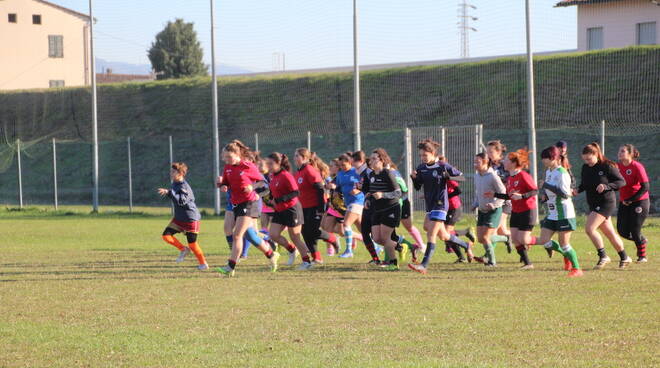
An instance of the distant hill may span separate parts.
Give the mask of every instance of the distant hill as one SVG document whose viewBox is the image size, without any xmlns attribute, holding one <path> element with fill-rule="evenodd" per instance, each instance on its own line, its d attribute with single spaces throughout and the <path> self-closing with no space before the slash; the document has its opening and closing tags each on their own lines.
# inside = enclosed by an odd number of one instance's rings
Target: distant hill
<svg viewBox="0 0 660 368">
<path fill-rule="evenodd" d="M 134 64 L 123 62 L 110 61 L 98 58 L 96 60 L 96 67 L 97 73 L 104 73 L 108 68 L 112 69 L 113 73 L 120 74 L 136 74 L 145 75 L 151 73 L 151 65 L 147 64 Z M 235 66 L 220 63 L 217 67 L 218 73 L 220 75 L 233 75 L 253 73 L 254 71 Z"/>
</svg>

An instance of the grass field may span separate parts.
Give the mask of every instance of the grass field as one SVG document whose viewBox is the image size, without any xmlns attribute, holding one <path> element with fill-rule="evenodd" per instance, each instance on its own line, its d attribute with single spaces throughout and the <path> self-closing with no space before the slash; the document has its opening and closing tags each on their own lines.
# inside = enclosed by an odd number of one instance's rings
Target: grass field
<svg viewBox="0 0 660 368">
<path fill-rule="evenodd" d="M 0 225 L 3 230 L 0 270 L 0 367 L 188 367 L 207 366 L 268 367 L 575 367 L 659 367 L 660 315 L 659 311 L 660 267 L 655 246 L 660 242 L 660 218 L 648 220 L 645 232 L 650 241 L 649 262 L 620 271 L 613 265 L 600 272 L 588 271 L 579 279 L 566 279 L 559 256 L 549 260 L 539 247 L 530 252 L 537 268 L 530 272 L 519 272 L 517 258 L 498 246 L 499 268 L 490 271 L 479 265 L 452 265 L 453 256 L 438 252 L 427 277 L 405 270 L 394 274 L 366 268 L 366 252 L 361 247 L 355 260 L 326 259 L 326 265 L 309 272 L 297 272 L 284 267 L 276 274 L 268 274 L 265 259 L 256 252 L 239 265 L 235 279 L 220 278 L 213 272 L 198 272 L 192 259 L 175 265 L 176 250 L 159 239 L 168 217 L 154 212 L 129 216 L 118 212 L 92 216 L 69 209 L 59 213 L 36 211 L 0 211 Z M 227 253 L 220 218 L 205 218 L 200 239 L 211 265 L 224 265 Z M 574 235 L 574 246 L 587 270 L 596 262 L 596 253 L 581 230 Z M 627 243 L 628 250 L 634 257 L 634 245 Z M 608 244 L 609 256 L 618 257 Z"/>
</svg>

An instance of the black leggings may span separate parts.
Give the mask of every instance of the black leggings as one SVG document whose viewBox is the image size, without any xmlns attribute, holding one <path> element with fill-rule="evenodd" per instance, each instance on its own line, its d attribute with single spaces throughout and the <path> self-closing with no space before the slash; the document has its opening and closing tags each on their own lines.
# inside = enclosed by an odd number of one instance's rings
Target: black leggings
<svg viewBox="0 0 660 368">
<path fill-rule="evenodd" d="M 197 238 L 197 234 L 195 233 L 185 233 L 188 243 L 192 243 L 196 242 Z M 164 231 L 162 235 L 174 235 L 180 232 L 176 230 L 169 227 L 167 227 Z"/>
<path fill-rule="evenodd" d="M 617 230 L 620 236 L 628 240 L 634 241 L 637 246 L 639 246 L 646 243 L 646 238 L 640 233 L 644 222 L 649 213 L 650 203 L 649 199 L 645 199 L 640 201 L 634 202 L 627 206 L 620 203 L 617 216 Z"/>
<path fill-rule="evenodd" d="M 321 224 L 322 216 L 317 215 L 317 207 L 311 208 L 303 208 L 304 221 L 301 232 L 306 245 L 311 253 L 315 253 L 317 250 L 317 239 L 328 240 L 330 237 L 328 233 L 320 228 Z"/>
</svg>

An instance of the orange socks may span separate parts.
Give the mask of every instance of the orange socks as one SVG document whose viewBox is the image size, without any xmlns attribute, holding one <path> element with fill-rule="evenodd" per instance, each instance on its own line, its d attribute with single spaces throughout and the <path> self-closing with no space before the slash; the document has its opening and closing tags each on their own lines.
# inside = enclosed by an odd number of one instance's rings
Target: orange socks
<svg viewBox="0 0 660 368">
<path fill-rule="evenodd" d="M 205 256 L 204 255 L 200 247 L 197 242 L 192 242 L 194 243 L 189 243 L 189 247 L 193 253 L 197 258 L 200 265 L 205 264 L 206 264 Z"/>
<path fill-rule="evenodd" d="M 170 235 L 163 235 L 162 237 L 165 242 L 172 245 L 181 251 L 185 250 L 185 246 L 178 241 L 174 236 Z"/>
</svg>

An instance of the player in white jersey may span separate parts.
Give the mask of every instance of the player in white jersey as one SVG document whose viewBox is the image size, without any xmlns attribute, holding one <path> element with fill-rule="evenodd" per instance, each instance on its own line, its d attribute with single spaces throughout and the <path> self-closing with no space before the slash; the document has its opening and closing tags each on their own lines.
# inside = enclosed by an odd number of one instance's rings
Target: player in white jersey
<svg viewBox="0 0 660 368">
<path fill-rule="evenodd" d="M 541 154 L 542 161 L 547 170 L 545 181 L 539 181 L 539 188 L 548 210 L 548 215 L 541 223 L 542 230 L 540 238 L 532 237 L 530 244 L 542 245 L 549 251 L 554 250 L 564 256 L 564 269 L 570 271 L 568 277 L 583 276 L 580 268 L 575 250 L 570 245 L 570 235 L 576 228 L 575 212 L 571 197 L 572 193 L 570 175 L 566 169 L 567 163 L 557 147 L 553 146 L 543 150 Z M 559 243 L 551 239 L 555 233 L 559 233 Z"/>
</svg>

